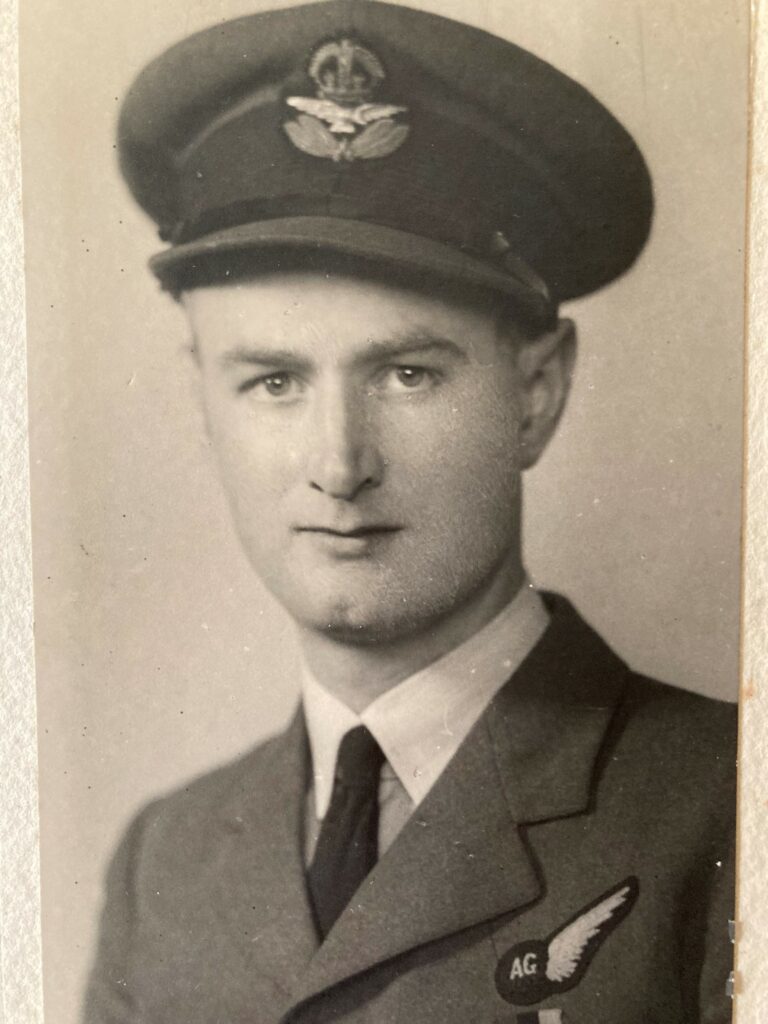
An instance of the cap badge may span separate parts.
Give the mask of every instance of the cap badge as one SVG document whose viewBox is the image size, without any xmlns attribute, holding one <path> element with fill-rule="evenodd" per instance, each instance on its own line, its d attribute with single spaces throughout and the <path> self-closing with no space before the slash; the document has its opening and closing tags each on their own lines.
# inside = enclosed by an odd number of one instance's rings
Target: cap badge
<svg viewBox="0 0 768 1024">
<path fill-rule="evenodd" d="M 522 942 L 511 948 L 500 960 L 496 972 L 497 989 L 502 998 L 515 1005 L 527 1006 L 571 989 L 581 981 L 597 951 L 608 936 L 628 915 L 638 898 L 639 884 L 635 876 L 630 876 L 586 907 L 566 924 L 544 940 L 530 940 Z"/>
<path fill-rule="evenodd" d="M 386 157 L 398 150 L 409 134 L 410 126 L 395 119 L 399 115 L 408 112 L 405 106 L 370 102 L 374 93 L 386 77 L 381 62 L 373 52 L 347 38 L 323 44 L 313 53 L 308 70 L 316 85 L 316 97 L 293 96 L 286 98 L 286 104 L 301 113 L 296 119 L 285 122 L 283 126 L 291 142 L 304 153 L 338 162 Z"/>
</svg>

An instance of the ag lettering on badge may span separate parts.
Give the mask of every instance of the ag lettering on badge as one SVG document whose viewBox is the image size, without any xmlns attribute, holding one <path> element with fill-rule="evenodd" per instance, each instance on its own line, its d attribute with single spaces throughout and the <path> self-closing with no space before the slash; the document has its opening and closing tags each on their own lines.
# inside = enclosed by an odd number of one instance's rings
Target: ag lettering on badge
<svg viewBox="0 0 768 1024">
<path fill-rule="evenodd" d="M 597 951 L 608 936 L 630 912 L 639 895 L 639 883 L 635 877 L 629 877 L 591 903 L 561 928 L 544 940 L 527 940 L 512 947 L 499 961 L 495 976 L 497 989 L 502 998 L 515 1005 L 528 1006 L 573 988 L 580 982 Z M 547 1024 L 561 1021 L 562 1017 L 560 1010 L 542 1010 L 537 1013 L 517 1015 L 518 1024 Z M 548 1018 L 542 1015 L 547 1013 L 561 1015 Z"/>
</svg>

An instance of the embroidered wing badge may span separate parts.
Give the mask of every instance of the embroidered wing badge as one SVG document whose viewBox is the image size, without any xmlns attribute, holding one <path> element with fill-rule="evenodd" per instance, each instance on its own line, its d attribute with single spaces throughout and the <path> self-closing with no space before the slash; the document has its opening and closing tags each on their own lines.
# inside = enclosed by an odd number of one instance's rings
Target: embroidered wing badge
<svg viewBox="0 0 768 1024">
<path fill-rule="evenodd" d="M 300 112 L 295 120 L 286 121 L 283 126 L 292 144 L 305 153 L 337 162 L 386 157 L 398 150 L 409 134 L 410 125 L 396 119 L 407 112 L 407 107 L 392 104 L 371 102 L 372 96 L 385 77 L 381 62 L 372 52 L 349 39 L 343 39 L 322 45 L 313 55 L 309 67 L 309 73 L 316 85 L 316 97 L 292 96 L 286 99 L 287 105 Z"/>
<path fill-rule="evenodd" d="M 544 940 L 530 940 L 517 944 L 502 957 L 496 971 L 496 983 L 499 994 L 507 1001 L 516 1005 L 527 1006 L 575 987 L 580 982 L 596 953 L 609 934 L 622 922 L 632 909 L 639 895 L 639 882 L 633 875 L 623 881 L 580 912 L 568 923 Z"/>
</svg>

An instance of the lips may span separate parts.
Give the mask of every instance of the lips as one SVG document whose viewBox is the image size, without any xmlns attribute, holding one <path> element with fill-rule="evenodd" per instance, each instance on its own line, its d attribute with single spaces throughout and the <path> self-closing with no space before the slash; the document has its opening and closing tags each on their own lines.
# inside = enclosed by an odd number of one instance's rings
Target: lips
<svg viewBox="0 0 768 1024">
<path fill-rule="evenodd" d="M 305 525 L 294 527 L 295 533 L 306 538 L 316 552 L 335 561 L 365 561 L 381 553 L 382 545 L 386 545 L 388 539 L 403 529 L 397 525 L 378 523 L 347 524 L 342 525 Z"/>
<path fill-rule="evenodd" d="M 346 528 L 310 525 L 294 527 L 295 532 L 319 534 L 343 538 L 363 538 L 380 534 L 398 532 L 402 527 L 385 524 L 370 524 Z"/>
</svg>

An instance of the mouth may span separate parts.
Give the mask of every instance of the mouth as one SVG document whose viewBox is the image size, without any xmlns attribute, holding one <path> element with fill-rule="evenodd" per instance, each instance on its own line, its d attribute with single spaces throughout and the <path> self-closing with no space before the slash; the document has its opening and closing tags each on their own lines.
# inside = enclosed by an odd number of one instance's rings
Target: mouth
<svg viewBox="0 0 768 1024">
<path fill-rule="evenodd" d="M 381 553 L 381 547 L 387 543 L 387 539 L 398 533 L 403 528 L 389 524 L 363 524 L 343 529 L 338 527 L 319 525 L 303 525 L 294 529 L 298 535 L 305 536 L 311 541 L 318 551 L 335 560 L 366 559 L 376 556 Z"/>
<path fill-rule="evenodd" d="M 402 527 L 383 524 L 373 524 L 371 525 L 364 525 L 348 529 L 340 529 L 323 526 L 300 526 L 295 528 L 295 532 L 325 535 L 332 537 L 345 538 L 350 539 L 372 537 L 383 534 L 398 532 Z"/>
</svg>

